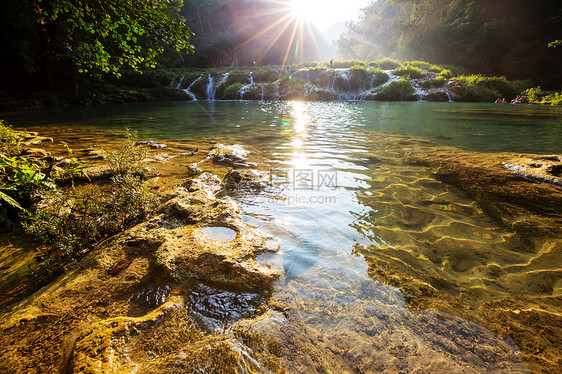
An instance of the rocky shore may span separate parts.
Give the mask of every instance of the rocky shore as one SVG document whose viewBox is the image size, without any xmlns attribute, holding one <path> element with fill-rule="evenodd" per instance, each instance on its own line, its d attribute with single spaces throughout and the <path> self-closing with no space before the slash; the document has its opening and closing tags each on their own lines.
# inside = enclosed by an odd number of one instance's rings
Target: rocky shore
<svg viewBox="0 0 562 374">
<path fill-rule="evenodd" d="M 33 287 L 3 294 L 0 321 L 0 341 L 5 348 L 0 354 L 1 373 L 204 372 L 262 373 L 305 372 L 398 372 L 416 368 L 434 372 L 526 371 L 545 372 L 557 366 L 561 345 L 560 294 L 562 189 L 557 185 L 559 156 L 481 154 L 440 147 L 414 139 L 403 139 L 399 151 L 408 162 L 428 169 L 438 179 L 467 193 L 485 213 L 516 234 L 505 239 L 525 244 L 512 246 L 517 258 L 528 264 L 503 266 L 500 258 L 470 270 L 467 291 L 463 291 L 465 284 L 455 279 L 460 295 L 441 278 L 448 266 L 461 274 L 463 253 L 459 249 L 439 271 L 425 260 L 406 267 L 407 260 L 389 250 L 357 246 L 351 255 L 339 259 L 353 269 L 357 260 L 368 264 L 368 274 L 349 276 L 319 263 L 311 266 L 303 275 L 288 279 L 279 263 L 266 264 L 258 255 L 279 252 L 279 240 L 245 223 L 237 203 L 224 195 L 271 189 L 271 176 L 263 170 L 264 161 L 253 148 L 213 140 L 155 142 L 142 167 L 145 182 L 160 198 L 151 218 L 101 242 L 63 274 L 33 294 Z M 119 144 L 119 136 L 105 138 L 101 148 L 98 134 L 72 134 L 61 131 L 52 135 L 67 140 L 78 157 L 91 163 L 80 183 L 106 183 L 112 173 L 104 161 L 104 152 Z M 4 289 L 33 279 L 28 269 L 39 270 L 42 265 L 31 245 L 13 240 L 1 262 L 5 268 Z M 60 145 L 43 137 L 33 152 L 38 157 L 55 157 L 62 171 L 66 164 L 59 157 Z M 445 249 L 430 243 L 418 251 L 428 257 Z M 490 253 L 468 253 L 471 258 L 487 257 Z M 387 261 L 386 254 L 404 261 Z"/>
</svg>

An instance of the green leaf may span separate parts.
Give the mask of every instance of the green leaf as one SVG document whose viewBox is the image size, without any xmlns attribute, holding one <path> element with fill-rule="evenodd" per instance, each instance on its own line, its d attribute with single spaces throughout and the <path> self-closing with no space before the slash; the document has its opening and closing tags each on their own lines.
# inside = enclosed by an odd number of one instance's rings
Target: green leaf
<svg viewBox="0 0 562 374">
<path fill-rule="evenodd" d="M 25 211 L 25 209 L 14 199 L 8 195 L 1 191 L 0 192 L 0 201 L 3 201 L 7 203 L 11 206 L 17 209 Z"/>
</svg>

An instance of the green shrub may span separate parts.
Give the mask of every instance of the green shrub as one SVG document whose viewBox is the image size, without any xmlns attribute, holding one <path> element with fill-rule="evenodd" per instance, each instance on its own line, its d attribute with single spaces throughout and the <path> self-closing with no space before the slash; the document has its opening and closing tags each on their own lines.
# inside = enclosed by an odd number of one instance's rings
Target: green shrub
<svg viewBox="0 0 562 374">
<path fill-rule="evenodd" d="M 448 69 L 444 69 L 440 71 L 439 76 L 442 77 L 446 79 L 451 79 L 453 77 L 453 73 Z"/>
<path fill-rule="evenodd" d="M 455 94 L 455 101 L 478 102 L 492 102 L 497 99 L 500 95 L 500 93 L 496 91 L 486 87 L 474 85 L 466 84 L 462 82 L 453 80 L 452 85 L 448 86 L 451 92 Z"/>
<path fill-rule="evenodd" d="M 344 61 L 334 61 L 332 65 L 332 68 L 342 68 L 340 69 L 346 68 L 350 68 L 356 65 L 362 66 L 366 65 L 364 61 L 356 60 L 346 60 Z M 329 65 L 329 64 L 330 63 L 326 64 Z"/>
<path fill-rule="evenodd" d="M 256 69 L 252 69 L 255 83 L 256 82 L 262 83 L 273 82 L 280 78 L 279 77 L 279 70 L 271 66 L 261 66 L 263 67 L 259 67 Z"/>
<path fill-rule="evenodd" d="M 470 96 L 481 96 L 484 100 L 467 100 L 470 101 L 492 101 L 499 97 L 514 98 L 519 93 L 517 85 L 509 81 L 504 77 L 490 77 L 479 75 L 463 75 L 453 78 L 452 80 L 457 87 L 464 86 L 468 88 L 466 91 Z M 480 89 L 481 93 L 477 94 Z"/>
<path fill-rule="evenodd" d="M 250 83 L 249 74 L 249 70 L 243 71 L 245 70 L 234 70 L 230 72 L 228 77 L 225 83 L 225 86 L 228 87 L 236 83 L 240 83 L 241 85 Z"/>
<path fill-rule="evenodd" d="M 235 100 L 237 92 L 242 88 L 243 84 L 238 82 L 236 82 L 226 87 L 223 94 L 222 95 L 222 99 L 225 100 Z"/>
<path fill-rule="evenodd" d="M 372 84 L 373 82 L 373 87 L 376 87 L 381 85 L 385 83 L 389 80 L 389 78 L 388 74 L 379 69 L 377 69 L 372 73 L 373 75 L 373 79 Z"/>
<path fill-rule="evenodd" d="M 309 69 L 312 71 L 317 70 L 321 70 L 321 71 L 329 69 L 329 66 L 325 63 L 319 63 L 319 64 L 314 66 Z"/>
<path fill-rule="evenodd" d="M 550 93 L 552 94 L 547 94 L 541 91 L 541 86 L 530 88 L 522 92 L 521 96 L 523 96 L 526 102 L 534 104 L 553 105 L 562 105 L 562 93 L 556 92 Z"/>
<path fill-rule="evenodd" d="M 369 83 L 367 78 L 370 77 L 370 73 L 365 69 L 365 66 L 359 65 L 355 65 L 350 68 L 350 75 L 349 90 L 357 90 L 361 88 L 365 89 L 364 85 Z"/>
<path fill-rule="evenodd" d="M 392 71 L 393 74 L 401 76 L 405 76 L 407 75 L 414 79 L 418 79 L 422 78 L 425 74 L 421 69 L 416 67 L 407 65 L 407 66 L 398 67 L 398 68 Z"/>
<path fill-rule="evenodd" d="M 156 208 L 155 199 L 139 178 L 131 175 L 114 177 L 109 190 L 103 190 L 95 185 L 78 188 L 71 188 L 65 191 L 50 191 L 36 209 L 28 213 L 23 223 L 27 233 L 38 240 L 52 247 L 54 251 L 51 255 L 61 266 L 68 260 L 79 257 L 89 250 L 96 242 L 129 228 L 147 218 Z"/>
<path fill-rule="evenodd" d="M 377 92 L 374 98 L 375 100 L 384 101 L 411 101 L 416 100 L 414 93 L 415 91 L 411 85 L 409 81 L 408 77 L 404 77 L 396 81 L 392 82 L 387 86 L 383 88 Z"/>
<path fill-rule="evenodd" d="M 303 98 L 304 94 L 304 81 L 300 79 L 295 79 L 283 78 L 280 80 L 279 95 L 281 100 L 294 100 Z"/>
<path fill-rule="evenodd" d="M 540 98 L 541 88 L 542 87 L 538 86 L 537 87 L 533 87 L 526 90 L 522 92 L 521 96 L 523 96 L 526 102 L 531 103 L 540 103 L 541 99 Z"/>
<path fill-rule="evenodd" d="M 119 149 L 112 151 L 105 151 L 105 158 L 111 170 L 114 175 L 140 174 L 141 170 L 141 165 L 144 159 L 146 158 L 148 151 L 147 147 L 138 144 L 138 137 L 136 132 L 131 133 L 128 129 L 125 135 L 125 139 L 122 145 Z"/>
<path fill-rule="evenodd" d="M 436 65 L 428 63 L 429 62 L 419 61 L 409 61 L 406 65 L 411 66 L 419 68 L 429 72 L 438 73 L 442 71 L 442 68 Z"/>
<path fill-rule="evenodd" d="M 465 75 L 469 75 L 470 73 L 468 70 L 462 67 L 450 64 L 445 64 L 440 66 L 445 70 L 450 70 L 453 75 L 454 76 Z"/>
<path fill-rule="evenodd" d="M 396 60 L 391 59 L 387 58 L 385 58 L 383 59 L 376 60 L 370 63 L 371 66 L 374 66 L 379 68 L 383 70 L 391 70 L 396 69 L 402 65 Z"/>
<path fill-rule="evenodd" d="M 9 126 L 4 124 L 4 121 L 0 119 L 0 153 L 8 157 L 16 155 L 20 155 L 22 150 L 22 135 L 13 129 Z"/>
<path fill-rule="evenodd" d="M 421 82 L 421 87 L 426 89 L 433 88 L 438 88 L 443 86 L 446 82 L 446 78 L 442 76 L 439 76 L 434 79 L 427 79 Z"/>
</svg>

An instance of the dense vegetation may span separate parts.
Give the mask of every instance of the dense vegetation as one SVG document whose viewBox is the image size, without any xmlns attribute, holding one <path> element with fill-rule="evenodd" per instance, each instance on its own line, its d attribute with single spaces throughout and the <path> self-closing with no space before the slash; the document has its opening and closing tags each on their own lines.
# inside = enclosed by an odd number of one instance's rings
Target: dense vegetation
<svg viewBox="0 0 562 374">
<path fill-rule="evenodd" d="M 0 120 L 0 228 L 9 227 L 15 223 L 22 223 L 26 233 L 40 242 L 48 245 L 41 254 L 47 265 L 44 269 L 56 273 L 60 272 L 64 266 L 81 257 L 92 248 L 95 243 L 130 227 L 149 216 L 155 208 L 155 197 L 142 182 L 140 166 L 147 152 L 142 146 L 137 145 L 137 139 L 132 133 L 127 135 L 121 147 L 113 151 L 105 152 L 105 161 L 110 172 L 107 179 L 95 184 L 91 182 L 84 170 L 89 165 L 72 157 L 72 149 L 63 142 L 60 147 L 66 150 L 68 158 L 55 159 L 42 149 L 29 147 L 24 140 L 33 139 L 33 135 L 15 131 Z"/>
<path fill-rule="evenodd" d="M 191 51 L 192 47 L 188 42 L 192 33 L 179 14 L 183 1 L 165 0 L 97 1 L 55 0 L 3 0 L 0 4 L 0 90 L 31 95 L 30 91 L 40 88 L 52 91 L 65 91 L 69 95 L 77 93 L 80 74 L 95 78 L 111 74 L 119 76 L 123 70 L 136 70 L 156 67 L 157 58 L 165 53 Z"/>
<path fill-rule="evenodd" d="M 309 64 L 305 62 L 331 59 L 325 52 L 325 42 L 318 31 L 294 17 L 285 1 L 239 0 L 137 0 L 108 2 L 67 0 L 5 0 L 0 3 L 0 87 L 0 108 L 103 103 L 155 100 L 183 100 L 192 98 L 169 84 L 178 70 L 189 70 L 180 88 L 186 88 L 185 83 L 193 83 L 200 74 L 216 77 L 212 70 L 193 70 L 230 67 L 231 75 L 223 86 L 218 88 L 217 98 L 234 99 L 247 82 L 249 70 L 259 82 L 279 81 L 290 90 L 299 83 L 285 81 L 294 66 L 328 69 L 328 63 Z M 331 69 L 359 67 L 353 71 L 353 79 L 366 76 L 361 67 L 371 60 L 370 66 L 412 79 L 422 79 L 418 86 L 425 90 L 441 88 L 452 78 L 464 75 L 471 78 L 454 78 L 454 93 L 463 100 L 476 101 L 494 100 L 494 95 L 512 96 L 531 86 L 526 84 L 506 86 L 498 77 L 494 83 L 479 75 L 506 77 L 508 81 L 531 80 L 532 85 L 550 90 L 562 87 L 562 52 L 560 31 L 562 27 L 562 3 L 543 0 L 534 1 L 512 0 L 377 0 L 365 8 L 359 21 L 348 25 L 348 30 L 339 41 L 339 53 L 352 61 L 334 61 Z M 245 98 L 272 97 L 277 87 L 268 86 L 258 92 L 247 91 Z M 204 77 L 195 83 L 192 92 L 208 87 Z M 316 97 L 335 98 L 328 92 L 315 92 Z M 393 59 L 414 60 L 405 65 Z M 375 85 L 379 85 L 384 73 L 380 72 Z M 557 103 L 553 100 L 537 100 L 544 103 Z M 555 95 L 544 91 L 540 97 Z"/>
<path fill-rule="evenodd" d="M 441 64 L 452 64 L 461 66 L 473 72 L 505 76 L 509 79 L 531 79 L 547 88 L 559 88 L 562 84 L 562 48 L 559 47 L 562 27 L 562 2 L 546 0 L 529 1 L 525 0 L 380 0 L 369 3 L 358 22 L 350 24 L 347 32 L 339 41 L 340 52 L 347 58 L 374 59 L 388 56 L 403 59 L 418 59 Z"/>
</svg>

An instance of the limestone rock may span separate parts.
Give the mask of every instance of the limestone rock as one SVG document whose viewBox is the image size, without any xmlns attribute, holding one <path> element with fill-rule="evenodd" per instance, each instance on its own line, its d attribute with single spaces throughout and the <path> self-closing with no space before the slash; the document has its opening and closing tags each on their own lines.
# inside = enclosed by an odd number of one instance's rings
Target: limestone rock
<svg viewBox="0 0 562 374">
<path fill-rule="evenodd" d="M 130 341 L 132 336 L 142 330 L 153 326 L 169 312 L 171 308 L 181 306 L 181 304 L 177 305 L 172 302 L 167 302 L 152 312 L 144 316 L 136 318 L 130 317 L 117 317 L 99 321 L 95 323 L 81 333 L 74 345 L 72 364 L 72 372 L 84 374 L 95 373 L 129 373 L 138 370 L 138 365 L 132 361 L 129 355 L 126 342 Z"/>
<path fill-rule="evenodd" d="M 231 164 L 243 163 L 246 159 L 246 156 L 250 153 L 240 145 L 231 145 L 215 144 L 211 150 L 207 155 L 215 160 L 215 161 L 220 162 Z"/>
<path fill-rule="evenodd" d="M 278 272 L 258 264 L 255 260 L 256 255 L 262 252 L 276 250 L 278 246 L 272 246 L 274 239 L 244 225 L 238 207 L 235 202 L 229 199 L 215 199 L 214 193 L 218 188 L 218 180 L 206 172 L 201 177 L 187 184 L 188 190 L 181 192 L 165 204 L 162 210 L 167 219 L 178 218 L 189 224 L 163 233 L 163 241 L 155 254 L 157 264 L 161 266 L 174 278 L 181 280 L 194 279 L 235 289 L 250 289 L 261 288 L 268 284 L 279 276 Z M 229 242 L 221 242 L 207 238 L 198 228 L 215 227 L 227 228 L 237 233 L 235 239 Z"/>
<path fill-rule="evenodd" d="M 560 179 L 546 173 L 547 163 L 556 162 L 537 155 L 492 154 L 463 151 L 452 149 L 433 152 L 416 158 L 416 162 L 432 169 L 438 179 L 461 189 L 474 199 L 489 216 L 524 236 L 562 236 L 562 190 L 557 184 Z"/>
<path fill-rule="evenodd" d="M 254 190 L 262 190 L 271 184 L 271 176 L 269 173 L 256 170 L 232 170 L 227 173 L 222 182 L 222 185 L 225 190 L 243 190 L 247 189 Z"/>
</svg>

